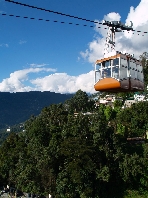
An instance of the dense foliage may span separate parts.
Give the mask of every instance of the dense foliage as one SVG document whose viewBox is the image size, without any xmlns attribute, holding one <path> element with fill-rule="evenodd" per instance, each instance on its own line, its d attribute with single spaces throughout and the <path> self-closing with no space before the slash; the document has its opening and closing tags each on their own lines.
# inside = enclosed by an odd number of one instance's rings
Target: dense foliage
<svg viewBox="0 0 148 198">
<path fill-rule="evenodd" d="M 130 108 L 122 109 L 120 103 L 115 103 L 113 109 L 109 106 L 103 106 L 95 107 L 94 102 L 88 98 L 87 94 L 79 90 L 74 96 L 63 104 L 52 105 L 43 109 L 39 116 L 32 116 L 26 123 L 25 128 L 25 132 L 21 133 L 11 133 L 9 137 L 5 141 L 0 148 L 0 177 L 11 186 L 15 186 L 17 189 L 35 194 L 44 195 L 51 194 L 57 198 L 122 198 L 126 193 L 136 190 L 143 194 L 148 191 L 148 144 L 146 141 L 140 142 L 127 141 L 127 138 L 139 136 L 144 137 L 148 127 L 148 120 L 147 116 L 148 106 L 148 102 L 140 103 L 134 105 Z M 85 114 L 86 111 L 93 114 Z"/>
</svg>

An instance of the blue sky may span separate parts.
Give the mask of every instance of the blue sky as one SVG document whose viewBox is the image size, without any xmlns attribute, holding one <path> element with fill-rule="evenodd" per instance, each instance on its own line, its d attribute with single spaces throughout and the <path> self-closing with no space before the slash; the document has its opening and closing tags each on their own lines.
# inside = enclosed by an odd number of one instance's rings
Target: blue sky
<svg viewBox="0 0 148 198">
<path fill-rule="evenodd" d="M 104 43 L 106 35 L 106 30 L 104 30 L 104 26 L 99 30 L 95 24 L 89 22 L 76 19 L 27 7 L 8 2 L 4 0 L 0 0 L 0 84 L 0 91 L 16 92 L 36 90 L 41 91 L 50 91 L 64 93 L 72 93 L 80 89 L 93 93 L 94 91 L 93 87 L 94 65 L 96 60 L 103 56 Z M 123 22 L 131 20 L 134 22 L 134 29 L 148 31 L 147 22 L 148 24 L 148 15 L 146 9 L 146 5 L 148 8 L 148 0 L 125 0 L 123 4 L 116 0 L 16 0 L 19 2 L 71 15 L 91 20 L 102 21 L 103 19 L 112 20 L 120 20 Z M 137 55 L 141 55 L 148 47 L 145 41 L 147 40 L 147 36 L 135 36 L 128 34 L 119 33 L 117 37 L 117 50 L 126 50 Z M 25 16 L 35 18 L 35 20 L 26 19 L 22 18 Z M 22 16 L 18 18 L 8 16 L 10 14 Z M 51 21 L 49 22 L 36 20 L 40 18 Z M 69 25 L 70 21 L 74 24 Z M 90 25 L 94 25 L 94 27 L 89 27 Z M 5 12 L 6 16 L 2 16 Z M 56 23 L 52 21 L 59 21 Z M 61 24 L 62 21 L 66 23 Z M 80 25 L 73 25 L 77 23 Z M 89 25 L 86 27 L 83 25 Z"/>
</svg>

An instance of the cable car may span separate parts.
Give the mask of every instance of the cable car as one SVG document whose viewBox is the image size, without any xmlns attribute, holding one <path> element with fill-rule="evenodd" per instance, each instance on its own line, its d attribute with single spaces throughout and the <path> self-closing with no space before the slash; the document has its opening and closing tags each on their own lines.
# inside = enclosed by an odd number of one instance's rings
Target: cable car
<svg viewBox="0 0 148 198">
<path fill-rule="evenodd" d="M 95 83 L 94 87 L 96 91 L 113 92 L 123 92 L 140 91 L 144 90 L 144 83 L 143 70 L 141 62 L 130 55 L 124 54 L 117 52 L 116 55 L 101 59 L 96 61 L 95 68 Z"/>
<path fill-rule="evenodd" d="M 106 49 L 107 53 L 104 53 L 104 58 L 96 61 L 95 66 L 95 82 L 94 87 L 96 91 L 109 92 L 128 92 L 143 91 L 144 89 L 144 82 L 143 69 L 142 65 L 140 61 L 134 58 L 134 56 L 126 53 L 125 54 L 120 52 L 115 52 L 115 34 L 116 30 L 118 32 L 127 28 L 127 30 L 131 30 L 132 28 L 128 26 L 128 27 L 124 25 L 120 22 L 114 21 L 116 22 L 104 22 L 109 26 L 109 30 L 108 35 L 106 39 L 106 46 L 105 51 Z M 109 53 L 108 48 L 109 50 L 109 44 L 111 44 L 111 48 L 113 50 Z M 112 40 L 109 39 L 112 38 Z"/>
</svg>

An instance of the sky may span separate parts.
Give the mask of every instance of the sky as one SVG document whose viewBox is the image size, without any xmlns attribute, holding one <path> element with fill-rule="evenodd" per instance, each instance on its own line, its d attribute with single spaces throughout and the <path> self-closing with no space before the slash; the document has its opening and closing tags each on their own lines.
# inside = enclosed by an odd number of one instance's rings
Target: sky
<svg viewBox="0 0 148 198">
<path fill-rule="evenodd" d="M 0 92 L 17 92 L 40 91 L 49 91 L 59 93 L 74 93 L 80 89 L 88 93 L 95 93 L 94 86 L 94 64 L 97 59 L 103 58 L 106 37 L 107 33 L 106 26 L 102 25 L 98 29 L 98 24 L 91 22 L 54 13 L 17 4 L 3 0 L 0 0 Z M 148 0 L 125 0 L 119 3 L 119 0 L 15 0 L 18 2 L 57 12 L 74 16 L 97 22 L 102 22 L 103 20 L 116 21 L 121 21 L 124 23 L 128 23 L 132 20 L 134 30 L 148 31 Z M 125 32 L 116 33 L 116 51 L 123 51 L 132 54 L 137 58 L 144 52 L 148 52 L 148 34 Z M 29 17 L 27 19 L 23 17 Z"/>
</svg>

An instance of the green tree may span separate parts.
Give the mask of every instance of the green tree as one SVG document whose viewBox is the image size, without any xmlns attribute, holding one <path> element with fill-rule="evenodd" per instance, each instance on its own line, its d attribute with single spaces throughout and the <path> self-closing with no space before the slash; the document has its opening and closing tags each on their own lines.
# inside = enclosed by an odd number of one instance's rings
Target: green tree
<svg viewBox="0 0 148 198">
<path fill-rule="evenodd" d="M 86 92 L 81 91 L 83 90 L 78 90 L 74 96 L 70 99 L 66 101 L 67 107 L 68 105 L 68 110 L 73 113 L 74 112 L 84 112 L 92 110 L 95 108 L 94 103 L 94 101 L 90 99 L 89 98 Z"/>
<path fill-rule="evenodd" d="M 0 172 L 4 179 L 6 179 L 8 184 L 15 185 L 16 183 L 15 172 L 16 166 L 19 160 L 19 153 L 24 149 L 25 145 L 24 139 L 17 134 L 13 133 L 11 133 L 6 140 L 2 145 L 0 148 Z"/>
<path fill-rule="evenodd" d="M 18 185 L 28 192 L 36 193 L 45 195 L 50 193 L 50 194 L 54 195 L 55 191 L 55 184 L 56 176 L 58 173 L 60 162 L 60 158 L 59 153 L 61 138 L 61 132 L 64 125 L 67 119 L 67 112 L 64 108 L 62 104 L 52 105 L 50 107 L 44 108 L 39 116 L 33 118 L 26 123 L 26 132 L 25 136 L 27 144 L 27 151 L 26 160 L 20 161 L 17 168 L 17 180 L 19 181 Z"/>
<path fill-rule="evenodd" d="M 119 127 L 118 126 L 118 130 L 121 126 L 123 130 L 124 127 L 124 133 L 122 133 L 128 137 L 137 137 L 139 136 L 144 137 L 147 129 L 148 127 L 148 120 L 147 116 L 148 112 L 148 103 L 147 101 L 145 102 L 140 102 L 132 105 L 131 108 L 126 108 L 118 113 L 116 117 L 117 122 Z"/>
</svg>

